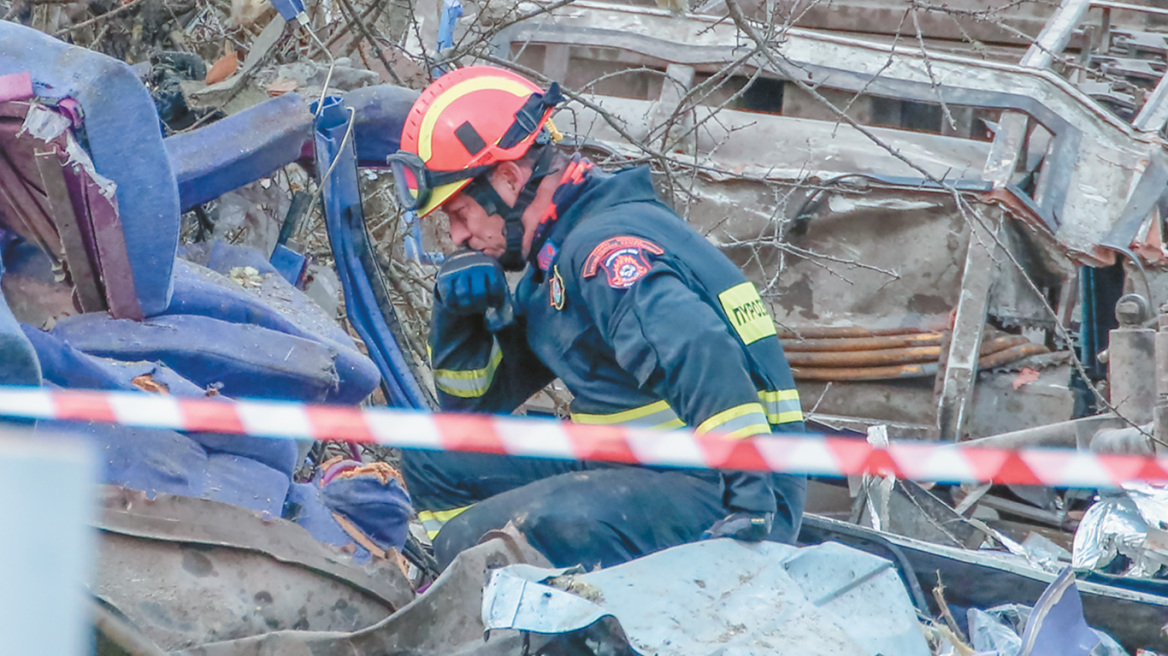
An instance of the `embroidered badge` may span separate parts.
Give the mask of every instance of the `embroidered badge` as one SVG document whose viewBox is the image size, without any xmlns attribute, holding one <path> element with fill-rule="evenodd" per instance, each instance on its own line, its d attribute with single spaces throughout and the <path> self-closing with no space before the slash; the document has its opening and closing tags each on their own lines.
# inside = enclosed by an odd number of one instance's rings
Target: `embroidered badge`
<svg viewBox="0 0 1168 656">
<path fill-rule="evenodd" d="M 564 284 L 563 278 L 558 270 L 558 265 L 554 265 L 552 269 L 552 275 L 549 281 L 549 291 L 550 303 L 552 307 L 559 311 L 563 310 L 566 300 Z"/>
<path fill-rule="evenodd" d="M 648 273 L 650 268 L 649 255 L 663 255 L 665 250 L 653 242 L 640 238 L 628 236 L 618 236 L 606 240 L 597 245 L 589 255 L 584 264 L 583 277 L 589 278 L 597 274 L 599 268 L 604 268 L 609 286 L 618 289 L 627 288 Z"/>
</svg>

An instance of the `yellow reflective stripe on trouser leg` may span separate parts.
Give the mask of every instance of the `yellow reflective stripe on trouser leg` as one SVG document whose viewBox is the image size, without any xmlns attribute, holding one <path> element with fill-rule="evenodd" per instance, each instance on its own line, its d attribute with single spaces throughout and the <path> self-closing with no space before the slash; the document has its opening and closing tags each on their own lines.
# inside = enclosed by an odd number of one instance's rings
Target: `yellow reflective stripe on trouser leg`
<svg viewBox="0 0 1168 656">
<path fill-rule="evenodd" d="M 764 407 L 770 424 L 776 425 L 804 420 L 798 392 L 794 389 L 773 391 L 759 391 L 759 397 Z"/>
<path fill-rule="evenodd" d="M 623 424 L 635 426 L 665 429 L 683 427 L 684 423 L 676 414 L 666 401 L 662 400 L 647 405 L 613 413 L 605 414 L 571 413 L 570 418 L 574 423 L 600 425 Z"/>
<path fill-rule="evenodd" d="M 419 511 L 417 515 L 419 520 L 426 531 L 427 535 L 431 540 L 436 537 L 445 523 L 472 507 L 472 505 L 441 511 Z"/>
<path fill-rule="evenodd" d="M 699 425 L 695 431 L 698 435 L 711 432 L 717 432 L 731 438 L 742 438 L 754 435 L 770 433 L 770 426 L 765 412 L 761 404 L 752 402 L 740 405 L 718 413 L 707 419 Z"/>
<path fill-rule="evenodd" d="M 452 396 L 463 398 L 473 398 L 483 396 L 489 389 L 497 369 L 502 359 L 502 354 L 497 341 L 493 341 L 487 365 L 483 369 L 465 370 L 437 369 L 433 371 L 435 386 L 440 390 Z"/>
</svg>

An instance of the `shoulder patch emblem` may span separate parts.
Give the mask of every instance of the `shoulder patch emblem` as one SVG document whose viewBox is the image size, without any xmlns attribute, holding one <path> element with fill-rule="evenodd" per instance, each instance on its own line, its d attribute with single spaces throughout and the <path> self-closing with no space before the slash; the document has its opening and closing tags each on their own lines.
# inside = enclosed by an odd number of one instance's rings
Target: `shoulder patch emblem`
<svg viewBox="0 0 1168 656">
<path fill-rule="evenodd" d="M 550 305 L 558 311 L 563 310 L 566 300 L 564 281 L 558 269 L 558 265 L 553 265 L 552 272 L 549 282 L 549 293 Z"/>
<path fill-rule="evenodd" d="M 621 289 L 627 288 L 648 273 L 651 266 L 649 260 L 649 255 L 662 255 L 665 251 L 658 245 L 645 239 L 629 236 L 618 236 L 603 241 L 594 248 L 586 259 L 582 274 L 585 279 L 596 275 L 601 268 L 605 271 L 608 283 L 612 288 Z"/>
</svg>

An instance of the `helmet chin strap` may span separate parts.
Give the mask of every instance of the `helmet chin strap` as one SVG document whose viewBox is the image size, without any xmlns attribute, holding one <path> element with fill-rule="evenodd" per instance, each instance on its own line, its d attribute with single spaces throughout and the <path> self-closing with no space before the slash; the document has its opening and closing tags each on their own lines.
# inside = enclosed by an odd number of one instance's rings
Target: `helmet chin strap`
<svg viewBox="0 0 1168 656">
<path fill-rule="evenodd" d="M 463 191 L 480 205 L 488 216 L 499 214 L 504 220 L 505 253 L 498 259 L 501 265 L 506 271 L 518 271 L 523 269 L 526 263 L 522 250 L 522 243 L 525 230 L 522 221 L 522 216 L 534 199 L 540 183 L 549 174 L 553 151 L 552 147 L 545 147 L 534 166 L 530 177 L 513 205 L 508 205 L 499 195 L 489 180 L 489 172 L 474 179 Z"/>
</svg>

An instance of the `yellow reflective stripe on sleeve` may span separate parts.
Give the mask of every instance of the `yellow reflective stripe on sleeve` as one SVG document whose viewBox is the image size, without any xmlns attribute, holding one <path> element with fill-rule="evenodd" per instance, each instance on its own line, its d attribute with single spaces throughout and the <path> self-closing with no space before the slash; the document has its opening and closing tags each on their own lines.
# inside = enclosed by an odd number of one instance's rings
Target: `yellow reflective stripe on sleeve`
<svg viewBox="0 0 1168 656">
<path fill-rule="evenodd" d="M 487 365 L 483 369 L 461 370 L 437 369 L 433 371 L 435 386 L 440 390 L 452 396 L 463 398 L 474 398 L 482 396 L 488 391 L 492 382 L 496 371 L 503 357 L 497 341 L 493 341 Z"/>
<path fill-rule="evenodd" d="M 776 335 L 775 326 L 753 283 L 748 281 L 735 286 L 720 293 L 718 298 L 730 322 L 744 343 L 748 345 L 763 338 Z"/>
<path fill-rule="evenodd" d="M 747 403 L 715 414 L 700 424 L 695 431 L 699 435 L 711 432 L 717 432 L 733 438 L 741 438 L 759 434 L 766 434 L 770 432 L 770 426 L 762 406 L 758 403 Z"/>
<path fill-rule="evenodd" d="M 428 537 L 432 540 L 438 534 L 445 523 L 472 507 L 472 505 L 441 511 L 419 511 L 417 515 L 419 520 L 426 531 Z"/>
<path fill-rule="evenodd" d="M 773 425 L 800 421 L 804 420 L 798 393 L 795 389 L 774 391 L 759 391 L 759 397 L 765 409 L 769 423 Z"/>
<path fill-rule="evenodd" d="M 638 426 L 664 429 L 684 427 L 684 422 L 679 418 L 666 401 L 662 400 L 647 405 L 609 414 L 572 413 L 569 418 L 576 423 L 597 425 L 626 424 Z"/>
</svg>

